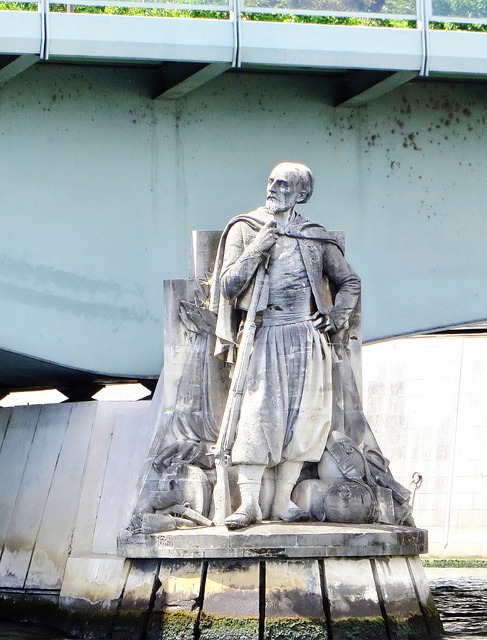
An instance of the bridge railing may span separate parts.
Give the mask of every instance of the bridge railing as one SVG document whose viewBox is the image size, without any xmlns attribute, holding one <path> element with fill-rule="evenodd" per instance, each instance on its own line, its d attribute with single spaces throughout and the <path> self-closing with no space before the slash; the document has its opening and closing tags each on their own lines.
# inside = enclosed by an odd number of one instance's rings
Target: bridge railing
<svg viewBox="0 0 487 640">
<path fill-rule="evenodd" d="M 264 14 L 272 19 L 272 15 L 310 16 L 336 18 L 350 18 L 417 22 L 418 28 L 428 27 L 430 23 L 435 23 L 437 28 L 442 24 L 487 25 L 487 0 L 202 0 L 179 0 L 171 2 L 163 2 L 156 0 L 75 0 L 68 3 L 64 0 L 42 0 L 38 3 L 27 0 L 15 0 L 11 2 L 0 2 L 0 10 L 38 11 L 45 14 L 54 11 L 78 12 L 81 8 L 86 13 L 94 12 L 116 13 L 120 9 L 140 9 L 140 14 L 149 14 L 159 10 L 188 12 L 186 17 L 192 17 L 191 12 L 211 12 L 222 13 L 221 17 L 233 20 L 248 20 L 250 14 Z"/>
<path fill-rule="evenodd" d="M 232 0 L 225 2 L 221 0 L 206 0 L 202 3 L 192 0 L 179 0 L 176 2 L 162 2 L 155 0 L 80 0 L 66 5 L 66 0 L 49 0 L 46 4 L 47 10 L 52 10 L 52 8 L 62 6 L 69 7 L 72 12 L 76 6 L 86 8 L 88 13 L 90 7 L 97 8 L 111 8 L 115 10 L 122 8 L 140 9 L 141 13 L 145 12 L 147 13 L 156 10 L 179 11 L 198 11 L 231 12 L 233 3 Z"/>
<path fill-rule="evenodd" d="M 0 1 L 0 10 L 29 11 L 36 11 L 43 13 L 62 11 L 70 13 L 82 10 L 87 13 L 103 13 L 105 8 L 112 9 L 109 13 L 115 13 L 120 9 L 140 9 L 140 14 L 144 15 L 156 10 L 197 12 L 201 11 L 208 12 L 224 12 L 228 13 L 232 11 L 234 4 L 233 0 L 205 0 L 201 2 L 193 0 L 178 0 L 174 2 L 162 2 L 155 0 L 76 0 L 69 2 L 65 0 L 42 0 L 38 2 L 32 2 L 32 0 L 17 0 L 4 2 Z"/>
<path fill-rule="evenodd" d="M 417 20 L 420 13 L 422 0 L 374 0 L 244 0 L 243 12 L 276 15 L 280 14 L 352 18 L 364 18 L 384 20 L 388 19 L 397 20 Z"/>
<path fill-rule="evenodd" d="M 313 16 L 355 18 L 404 21 L 414 21 L 429 24 L 430 22 L 439 23 L 487 24 L 487 0 L 243 0 L 242 12 L 273 15 L 286 14 L 300 16 Z"/>
</svg>

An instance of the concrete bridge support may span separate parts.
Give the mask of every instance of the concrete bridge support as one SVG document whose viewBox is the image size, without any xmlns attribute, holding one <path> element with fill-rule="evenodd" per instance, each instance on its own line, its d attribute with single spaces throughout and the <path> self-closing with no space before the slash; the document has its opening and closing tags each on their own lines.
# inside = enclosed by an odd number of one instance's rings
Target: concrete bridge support
<svg viewBox="0 0 487 640">
<path fill-rule="evenodd" d="M 319 75 L 228 72 L 177 101 L 152 101 L 162 73 L 159 67 L 104 67 L 48 64 L 33 66 L 0 88 L 0 137 L 4 151 L 0 159 L 0 186 L 3 196 L 2 233 L 5 245 L 0 256 L 0 298 L 5 311 L 0 319 L 1 345 L 4 349 L 104 376 L 157 377 L 162 366 L 162 280 L 187 274 L 189 230 L 221 228 L 230 215 L 251 209 L 261 202 L 268 169 L 283 159 L 298 159 L 313 167 L 318 182 L 308 215 L 330 228 L 346 230 L 348 258 L 363 278 L 364 340 L 368 341 L 458 323 L 484 319 L 487 279 L 484 243 L 487 222 L 481 204 L 487 200 L 486 173 L 487 106 L 483 84 L 412 81 L 361 108 L 333 108 L 333 77 Z"/>
</svg>

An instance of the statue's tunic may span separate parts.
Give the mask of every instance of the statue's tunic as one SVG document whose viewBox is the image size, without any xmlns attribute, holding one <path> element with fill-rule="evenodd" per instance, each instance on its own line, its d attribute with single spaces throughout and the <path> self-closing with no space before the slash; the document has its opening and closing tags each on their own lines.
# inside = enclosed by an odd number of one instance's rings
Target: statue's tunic
<svg viewBox="0 0 487 640">
<path fill-rule="evenodd" d="M 337 324 L 345 322 L 359 295 L 360 282 L 338 248 L 317 238 L 304 240 L 293 237 L 293 230 L 302 239 L 303 218 L 297 215 L 288 229 L 288 235 L 281 235 L 269 253 L 266 277 L 259 305 L 258 326 L 246 378 L 236 439 L 232 451 L 232 464 L 260 464 L 274 466 L 285 460 L 314 462 L 321 458 L 331 425 L 332 399 L 331 349 L 326 335 L 314 328 L 311 317 L 316 310 L 324 311 L 324 300 L 316 297 L 317 279 L 322 291 L 325 275 L 321 272 L 316 273 L 316 266 L 331 265 L 329 277 L 336 286 L 342 302 L 336 309 Z M 234 223 L 224 237 L 223 256 L 219 281 L 223 300 L 230 301 L 234 309 L 246 309 L 254 274 L 264 258 L 251 246 L 257 230 L 241 220 Z M 263 223 L 267 218 L 257 211 Z M 315 268 L 310 278 L 310 267 Z"/>
<path fill-rule="evenodd" d="M 324 335 L 313 327 L 310 317 L 315 310 L 310 285 L 297 240 L 286 236 L 280 236 L 270 253 L 267 307 L 262 312 L 262 325 L 258 327 L 246 379 L 236 440 L 232 449 L 232 463 L 237 464 L 263 464 L 274 466 L 283 460 L 312 461 L 320 459 L 326 443 L 331 421 L 332 400 L 331 393 L 331 350 Z"/>
</svg>

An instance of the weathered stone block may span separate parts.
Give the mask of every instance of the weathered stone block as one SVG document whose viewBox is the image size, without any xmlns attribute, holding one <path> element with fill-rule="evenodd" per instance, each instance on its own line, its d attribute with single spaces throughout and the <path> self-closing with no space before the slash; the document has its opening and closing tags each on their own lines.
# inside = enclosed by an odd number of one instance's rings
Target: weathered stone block
<svg viewBox="0 0 487 640">
<path fill-rule="evenodd" d="M 211 561 L 208 565 L 208 571 L 206 576 L 204 600 L 200 623 L 200 640 L 259 640 L 259 601 L 260 579 L 258 562 L 238 561 Z"/>
<path fill-rule="evenodd" d="M 325 616 L 318 560 L 284 561 L 266 561 L 265 566 L 265 624 L 264 639 L 269 640 L 322 640 L 327 637 Z"/>
<path fill-rule="evenodd" d="M 164 534 L 136 535 L 121 535 L 118 541 L 119 553 L 127 557 L 137 558 L 171 558 L 175 559 L 208 558 L 235 558 L 292 557 L 296 558 L 313 557 L 356 557 L 405 555 L 412 556 L 425 552 L 427 548 L 427 531 L 417 528 L 382 525 L 354 525 L 323 523 L 292 524 L 267 522 L 247 530 L 230 532 L 224 527 L 212 527 L 164 532 Z"/>
<path fill-rule="evenodd" d="M 400 638 L 416 640 L 429 637 L 429 630 L 425 622 L 411 578 L 406 559 L 398 557 L 380 558 L 373 561 L 376 568 L 376 577 L 381 598 L 383 599 L 387 623 L 392 634 Z"/>
<path fill-rule="evenodd" d="M 113 635 L 119 640 L 137 640 L 144 638 L 147 613 L 151 609 L 153 597 L 160 584 L 158 578 L 160 560 L 133 560 L 131 564 L 130 569 L 120 605 L 115 617 Z"/>
<path fill-rule="evenodd" d="M 203 566 L 201 561 L 179 561 L 173 562 L 165 560 L 161 562 L 159 573 L 160 588 L 157 592 L 151 617 L 148 624 L 147 635 L 148 640 L 193 640 L 200 608 L 200 597 Z"/>
<path fill-rule="evenodd" d="M 354 637 L 363 640 L 387 640 L 386 629 L 382 614 L 373 574 L 369 559 L 347 558 L 329 558 L 324 561 L 324 573 L 326 588 L 326 597 L 329 604 L 332 630 L 334 640 L 349 640 Z"/>
</svg>

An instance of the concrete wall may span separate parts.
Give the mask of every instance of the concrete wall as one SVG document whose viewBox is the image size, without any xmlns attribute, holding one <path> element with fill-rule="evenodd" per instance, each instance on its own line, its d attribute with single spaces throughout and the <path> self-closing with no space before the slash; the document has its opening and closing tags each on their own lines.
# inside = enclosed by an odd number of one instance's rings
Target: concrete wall
<svg viewBox="0 0 487 640">
<path fill-rule="evenodd" d="M 390 341 L 365 347 L 363 353 L 364 408 L 384 453 L 392 461 L 391 468 L 397 479 L 408 487 L 414 472 L 420 472 L 424 479 L 415 499 L 414 514 L 417 525 L 429 529 L 429 554 L 440 557 L 487 557 L 487 477 L 485 455 L 487 444 L 487 400 L 485 389 L 487 374 L 487 337 L 420 337 Z"/>
<path fill-rule="evenodd" d="M 335 109 L 329 105 L 327 80 L 319 76 L 276 76 L 264 74 L 226 74 L 178 102 L 163 102 L 150 99 L 160 84 L 160 69 L 50 65 L 35 66 L 0 89 L 0 182 L 3 248 L 0 253 L 1 347 L 79 368 L 124 375 L 158 375 L 162 362 L 162 279 L 187 276 L 190 229 L 220 229 L 231 215 L 260 205 L 269 168 L 286 158 L 307 162 L 318 177 L 315 197 L 302 211 L 330 228 L 346 231 L 348 258 L 364 279 L 364 336 L 366 340 L 452 323 L 484 319 L 487 278 L 484 245 L 487 223 L 479 204 L 487 201 L 487 154 L 487 99 L 483 85 L 452 83 L 410 84 L 359 110 Z"/>
<path fill-rule="evenodd" d="M 128 523 L 138 492 L 137 488 L 153 438 L 155 421 L 147 401 L 137 402 L 93 402 L 21 407 L 0 410 L 0 589 L 26 589 L 59 590 L 64 583 L 65 571 L 81 557 L 106 558 L 105 567 L 111 567 L 120 574 L 124 559 L 117 559 L 117 535 Z"/>
</svg>

